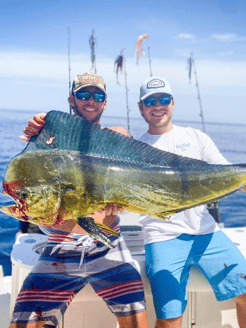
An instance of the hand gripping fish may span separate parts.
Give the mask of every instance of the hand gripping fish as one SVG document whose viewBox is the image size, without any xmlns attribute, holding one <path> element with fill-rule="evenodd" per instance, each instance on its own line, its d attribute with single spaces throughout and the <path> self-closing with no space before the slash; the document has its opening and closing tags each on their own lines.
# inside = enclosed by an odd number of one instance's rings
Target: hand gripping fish
<svg viewBox="0 0 246 328">
<path fill-rule="evenodd" d="M 39 135 L 32 138 L 23 152 L 12 159 L 7 167 L 3 183 L 3 191 L 15 200 L 15 204 L 1 207 L 1 211 L 20 220 L 25 220 L 40 225 L 53 226 L 58 222 L 73 218 L 86 230 L 96 238 L 110 245 L 105 232 L 112 233 L 111 229 L 88 218 L 89 214 L 104 207 L 109 203 L 117 203 L 125 209 L 131 212 L 147 214 L 163 220 L 175 213 L 219 199 L 246 185 L 246 164 L 230 165 L 211 165 L 201 161 L 187 158 L 159 150 L 153 147 L 94 124 L 80 118 L 63 112 L 52 111 L 47 114 L 45 124 Z"/>
</svg>

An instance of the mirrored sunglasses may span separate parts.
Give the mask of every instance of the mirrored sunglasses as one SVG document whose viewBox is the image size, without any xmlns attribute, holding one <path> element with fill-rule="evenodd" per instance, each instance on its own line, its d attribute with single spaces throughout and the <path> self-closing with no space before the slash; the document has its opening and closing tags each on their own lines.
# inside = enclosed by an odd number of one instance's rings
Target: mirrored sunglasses
<svg viewBox="0 0 246 328">
<path fill-rule="evenodd" d="M 92 95 L 94 101 L 97 102 L 104 102 L 106 98 L 106 95 L 103 93 L 97 93 L 83 92 L 79 92 L 79 91 L 75 93 L 76 98 L 80 100 L 85 100 L 85 101 L 89 100 Z"/>
<path fill-rule="evenodd" d="M 151 107 L 156 106 L 157 102 L 157 99 L 161 105 L 169 105 L 171 103 L 172 97 L 171 95 L 162 95 L 164 96 L 156 97 L 149 97 L 145 99 L 143 100 L 145 101 L 143 101 L 146 107 Z"/>
</svg>

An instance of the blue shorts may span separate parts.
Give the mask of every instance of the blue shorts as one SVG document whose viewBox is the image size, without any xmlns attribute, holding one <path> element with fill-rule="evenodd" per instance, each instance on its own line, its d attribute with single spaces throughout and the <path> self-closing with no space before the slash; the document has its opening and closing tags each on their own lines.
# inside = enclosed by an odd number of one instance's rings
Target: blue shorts
<svg viewBox="0 0 246 328">
<path fill-rule="evenodd" d="M 203 235 L 191 235 L 183 234 L 174 239 L 166 241 L 153 243 L 145 245 L 146 253 L 146 269 L 151 285 L 156 314 L 158 319 L 166 319 L 175 318 L 181 316 L 185 310 L 187 302 L 187 297 L 186 288 L 188 281 L 191 265 L 198 267 L 203 273 L 211 285 L 218 301 L 226 300 L 246 293 L 246 260 L 238 249 L 234 244 L 221 230 L 214 233 Z"/>
<path fill-rule="evenodd" d="M 47 324 L 57 326 L 68 306 L 77 293 L 85 287 L 88 282 L 97 294 L 104 300 L 111 311 L 117 316 L 126 316 L 140 312 L 145 311 L 146 307 L 144 296 L 143 284 L 135 263 L 125 243 L 123 237 L 109 237 L 116 247 L 111 249 L 100 243 L 93 241 L 89 242 L 90 237 L 86 236 L 82 239 L 75 235 L 67 233 L 50 233 L 48 242 L 41 255 L 38 263 L 25 280 L 17 298 L 11 322 L 16 323 L 29 323 L 39 321 L 46 321 Z"/>
</svg>

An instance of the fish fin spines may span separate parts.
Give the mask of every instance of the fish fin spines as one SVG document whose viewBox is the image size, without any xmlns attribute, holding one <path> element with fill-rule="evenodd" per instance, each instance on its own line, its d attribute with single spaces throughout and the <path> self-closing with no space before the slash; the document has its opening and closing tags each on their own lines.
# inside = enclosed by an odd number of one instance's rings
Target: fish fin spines
<svg viewBox="0 0 246 328">
<path fill-rule="evenodd" d="M 181 170 L 189 165 L 193 167 L 210 165 L 201 161 L 179 156 L 168 152 L 164 152 L 145 143 L 123 135 L 108 128 L 101 128 L 99 124 L 94 124 L 80 117 L 63 112 L 55 111 L 51 111 L 47 113 L 44 125 L 38 136 L 31 139 L 24 151 L 39 149 L 43 150 L 58 149 L 74 150 L 88 155 L 97 156 L 124 162 L 133 163 L 140 163 L 143 165 L 156 165 L 166 167 L 172 167 Z"/>
<path fill-rule="evenodd" d="M 118 237 L 119 235 L 116 231 L 109 227 L 105 225 L 95 221 L 95 223 L 103 232 L 111 234 Z"/>
<path fill-rule="evenodd" d="M 85 217 L 81 218 L 77 218 L 76 220 L 79 225 L 94 238 L 100 241 L 104 244 L 110 248 L 114 248 L 115 247 L 111 241 L 105 233 L 105 232 L 102 231 L 101 227 L 99 227 L 97 222 L 91 217 Z"/>
</svg>

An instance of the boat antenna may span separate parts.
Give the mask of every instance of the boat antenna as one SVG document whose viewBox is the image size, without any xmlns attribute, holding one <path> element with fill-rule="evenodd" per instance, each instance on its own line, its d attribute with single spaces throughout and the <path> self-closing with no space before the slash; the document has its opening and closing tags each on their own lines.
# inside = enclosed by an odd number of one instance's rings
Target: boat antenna
<svg viewBox="0 0 246 328">
<path fill-rule="evenodd" d="M 94 73 L 97 74 L 96 63 L 95 46 L 96 48 L 96 39 L 94 34 L 94 30 L 92 30 L 92 33 L 89 39 L 89 43 L 91 51 L 91 57 L 92 65 L 91 69 L 92 71 L 94 67 Z"/>
<path fill-rule="evenodd" d="M 195 62 L 193 52 L 191 52 L 191 54 L 188 60 L 189 70 L 189 83 L 191 83 L 191 78 L 192 66 L 193 68 L 196 81 L 196 85 L 197 89 L 199 104 L 200 108 L 200 112 L 199 116 L 201 117 L 202 123 L 203 132 L 205 132 L 205 125 L 203 113 L 201 99 L 199 87 L 197 74 L 195 66 Z"/>
<path fill-rule="evenodd" d="M 150 76 L 150 77 L 154 76 L 152 74 L 151 59 L 150 52 L 150 48 L 148 40 L 148 38 L 146 39 L 147 41 L 148 52 L 149 62 Z"/>
<path fill-rule="evenodd" d="M 127 84 L 127 77 L 126 64 L 126 60 L 124 56 L 123 55 L 124 49 L 122 50 L 123 62 L 124 67 L 125 83 L 126 100 L 127 117 L 127 128 L 131 136 L 130 129 L 130 111 L 128 101 L 128 92 L 129 90 Z"/>
<path fill-rule="evenodd" d="M 70 57 L 70 27 L 68 27 L 68 66 L 69 82 L 69 94 L 70 96 L 71 88 L 71 72 Z M 72 107 L 69 102 L 69 112 L 71 115 L 72 111 Z"/>
</svg>

